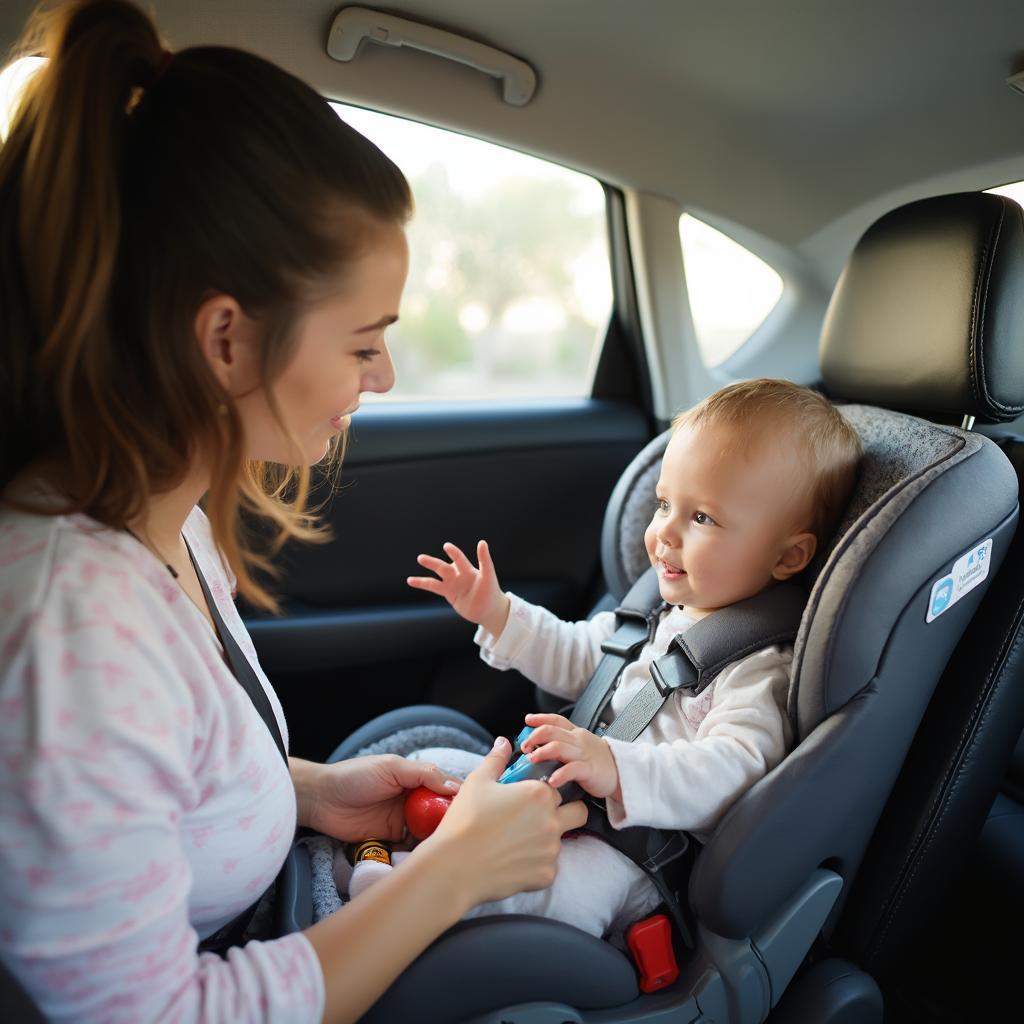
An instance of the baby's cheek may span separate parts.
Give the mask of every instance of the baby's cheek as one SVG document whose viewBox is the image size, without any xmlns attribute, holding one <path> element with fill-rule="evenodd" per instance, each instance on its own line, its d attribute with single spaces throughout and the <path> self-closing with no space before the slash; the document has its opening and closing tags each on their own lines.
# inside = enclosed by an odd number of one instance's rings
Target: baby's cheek
<svg viewBox="0 0 1024 1024">
<path fill-rule="evenodd" d="M 651 561 L 655 561 L 656 538 L 655 534 L 656 532 L 655 523 L 652 521 L 648 526 L 645 532 L 644 537 L 645 547 Z"/>
</svg>

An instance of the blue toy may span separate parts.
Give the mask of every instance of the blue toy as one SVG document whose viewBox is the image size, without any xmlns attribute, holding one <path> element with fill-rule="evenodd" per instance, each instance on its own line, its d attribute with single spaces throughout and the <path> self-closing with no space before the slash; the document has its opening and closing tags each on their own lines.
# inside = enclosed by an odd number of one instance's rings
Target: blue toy
<svg viewBox="0 0 1024 1024">
<path fill-rule="evenodd" d="M 510 783 L 537 779 L 544 780 L 549 778 L 562 763 L 555 759 L 535 763 L 530 761 L 526 754 L 520 753 L 520 756 L 509 765 L 499 779 L 499 783 Z M 563 804 L 585 796 L 581 787 L 576 782 L 570 782 L 558 787 Z M 524 727 L 516 738 L 513 752 L 522 750 L 523 744 L 533 731 L 533 727 Z"/>
<path fill-rule="evenodd" d="M 562 763 L 556 760 L 551 760 L 535 763 L 530 761 L 526 753 L 521 753 L 519 757 L 508 766 L 498 781 L 502 783 L 509 783 L 535 779 L 547 779 Z M 521 751 L 524 744 L 533 731 L 533 727 L 525 727 L 516 738 L 514 749 Z"/>
</svg>

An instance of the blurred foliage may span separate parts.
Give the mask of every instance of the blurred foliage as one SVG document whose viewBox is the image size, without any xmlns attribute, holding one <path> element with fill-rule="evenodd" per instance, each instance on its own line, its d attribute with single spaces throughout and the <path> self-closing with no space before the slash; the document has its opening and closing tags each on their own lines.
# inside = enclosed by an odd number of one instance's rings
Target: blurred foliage
<svg viewBox="0 0 1024 1024">
<path fill-rule="evenodd" d="M 610 283 L 600 275 L 601 258 L 607 275 L 607 244 L 603 210 L 581 201 L 580 187 L 560 178 L 504 178 L 474 194 L 459 194 L 451 187 L 444 165 L 436 161 L 411 180 L 417 210 L 408 230 L 411 252 L 410 275 L 398 324 L 390 332 L 399 378 L 393 397 L 437 395 L 464 397 L 587 393 L 590 383 L 588 371 L 593 347 L 603 333 L 610 307 Z M 590 287 L 606 311 L 594 321 L 594 298 L 585 304 L 592 310 L 589 321 L 578 289 Z M 601 188 L 594 180 L 581 177 L 582 187 Z"/>
</svg>

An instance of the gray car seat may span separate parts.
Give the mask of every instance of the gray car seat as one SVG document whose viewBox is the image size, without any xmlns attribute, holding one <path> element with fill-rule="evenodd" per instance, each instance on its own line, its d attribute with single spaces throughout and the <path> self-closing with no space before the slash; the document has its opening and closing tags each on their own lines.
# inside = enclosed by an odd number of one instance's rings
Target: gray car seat
<svg viewBox="0 0 1024 1024">
<path fill-rule="evenodd" d="M 696 859 L 688 899 L 698 924 L 698 950 L 683 961 L 677 984 L 656 994 L 639 996 L 627 960 L 613 948 L 556 922 L 495 917 L 456 925 L 425 952 L 368 1014 L 366 1020 L 591 1021 L 765 1021 L 814 944 L 832 935 L 872 834 L 945 664 L 984 595 L 1012 539 L 1018 516 L 1016 474 L 995 443 L 978 434 L 865 404 L 849 404 L 843 410 L 861 434 L 866 454 L 860 481 L 837 535 L 808 571 L 809 600 L 796 642 L 790 708 L 798 744 L 787 758 L 732 806 Z M 916 408 L 949 417 L 1013 418 L 1024 406 L 1024 347 L 1018 344 L 1024 306 L 1017 268 L 1024 235 L 1017 206 L 1001 198 L 960 196 L 914 203 L 879 220 L 860 241 L 836 289 L 822 333 L 823 374 L 832 396 Z M 616 600 L 644 565 L 640 535 L 652 499 L 654 467 L 666 442 L 663 435 L 643 450 L 625 474 L 609 505 L 602 555 L 609 591 Z M 845 961 L 826 957 L 806 970 L 776 1015 L 790 1022 L 881 1021 L 881 999 L 872 978 Z M 946 578 L 984 550 L 988 567 L 980 584 L 943 605 Z M 407 709 L 360 729 L 359 743 L 429 719 L 431 709 Z M 940 297 L 941 322 L 927 319 Z M 337 756 L 355 752 L 347 742 Z"/>
</svg>

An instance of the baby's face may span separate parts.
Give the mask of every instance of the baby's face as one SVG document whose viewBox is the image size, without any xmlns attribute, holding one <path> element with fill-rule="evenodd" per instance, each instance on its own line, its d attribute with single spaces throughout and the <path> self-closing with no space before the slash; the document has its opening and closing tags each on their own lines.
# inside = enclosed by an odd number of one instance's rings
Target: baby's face
<svg viewBox="0 0 1024 1024">
<path fill-rule="evenodd" d="M 721 608 L 758 593 L 774 579 L 785 579 L 802 569 L 814 554 L 814 537 L 806 531 L 809 516 L 805 470 L 792 445 L 772 434 L 746 439 L 737 428 L 723 426 L 680 427 L 672 437 L 663 458 L 654 514 L 645 534 L 647 552 L 659 575 L 661 595 L 665 600 L 699 614 Z"/>
</svg>

